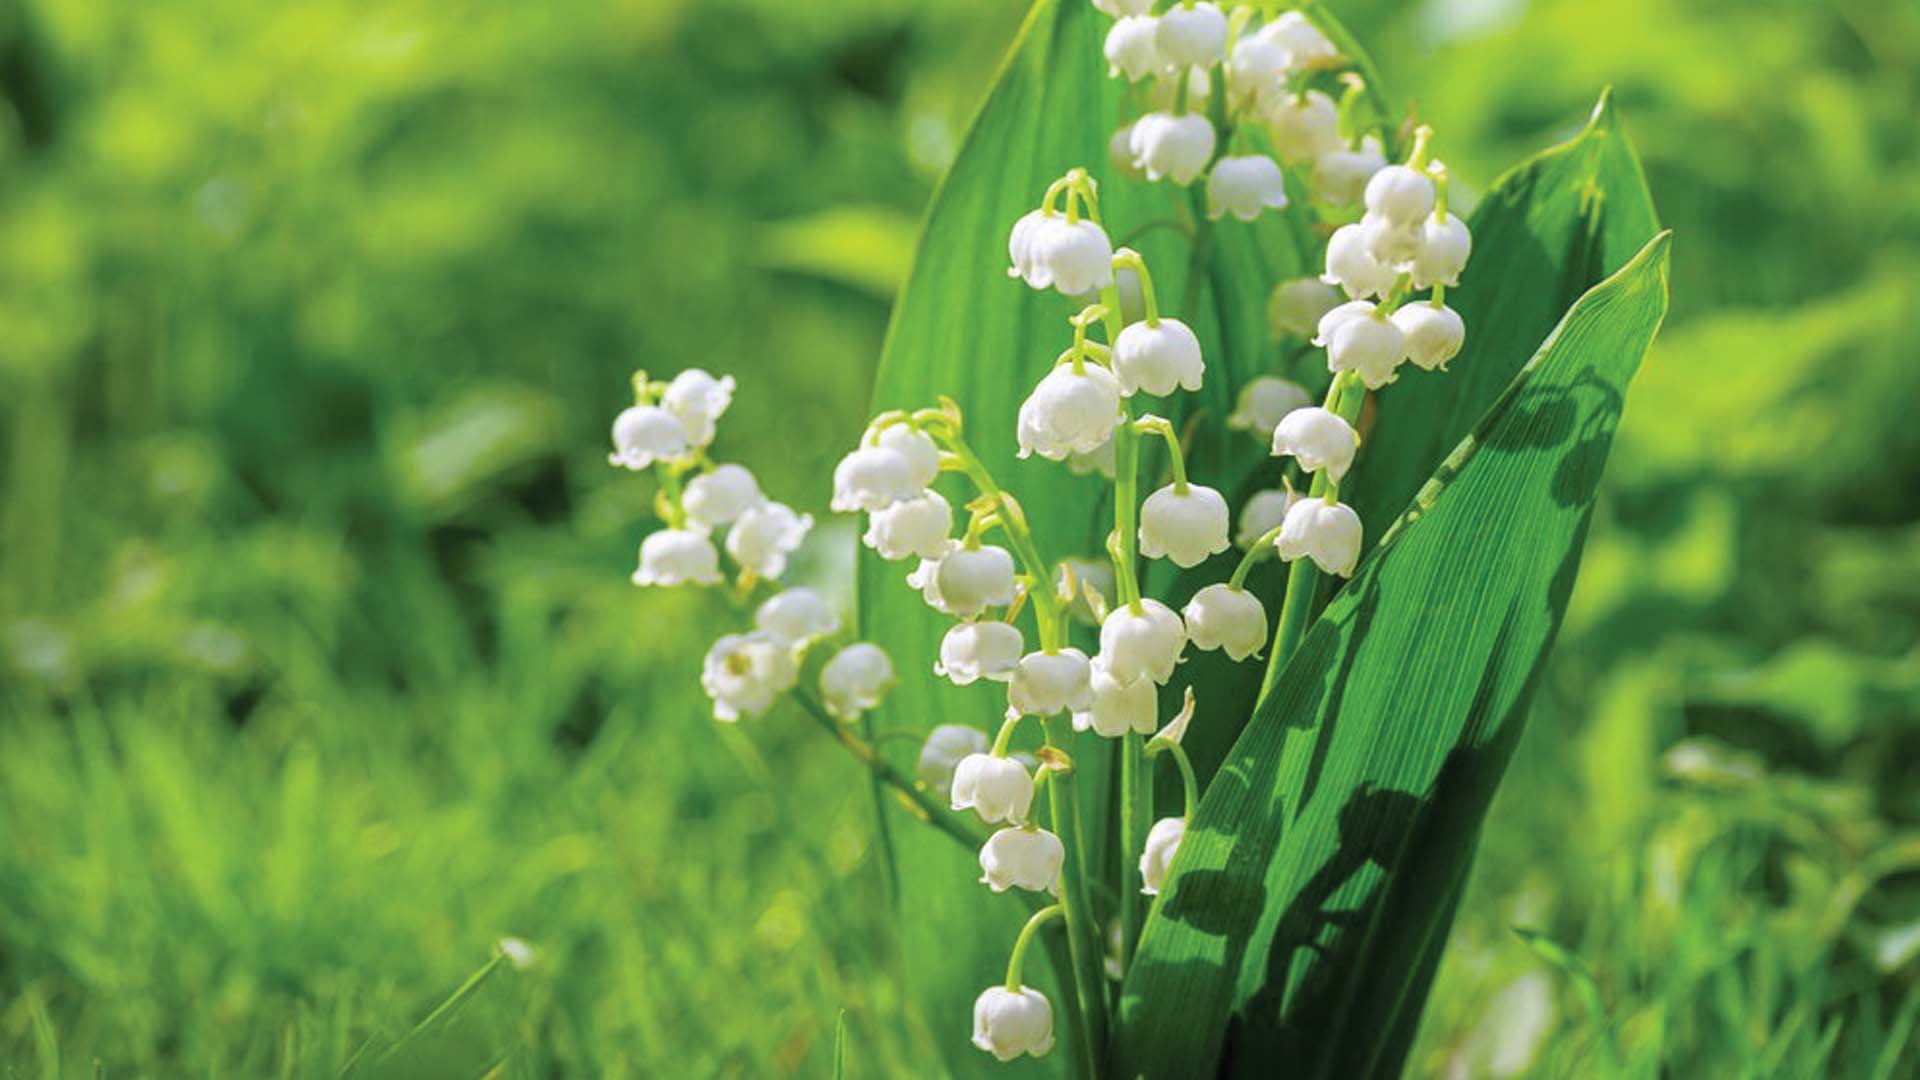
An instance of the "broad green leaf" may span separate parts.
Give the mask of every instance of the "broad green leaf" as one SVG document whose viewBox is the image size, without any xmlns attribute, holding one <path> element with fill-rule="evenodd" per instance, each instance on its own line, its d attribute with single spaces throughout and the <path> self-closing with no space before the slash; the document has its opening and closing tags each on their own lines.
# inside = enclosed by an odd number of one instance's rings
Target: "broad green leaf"
<svg viewBox="0 0 1920 1080">
<path fill-rule="evenodd" d="M 1389 392 L 1378 395 L 1373 427 L 1384 434 L 1356 465 L 1355 504 L 1373 539 L 1382 534 L 1372 527 L 1399 514 L 1440 461 L 1502 393 L 1567 307 L 1595 283 L 1619 269 L 1659 228 L 1654 208 L 1637 158 L 1622 131 L 1610 94 L 1603 94 L 1584 129 L 1575 138 L 1529 159 L 1498 178 L 1470 217 L 1474 253 L 1459 287 L 1447 291 L 1447 302 L 1461 313 L 1469 331 L 1466 346 L 1445 372 L 1422 372 L 1408 366 Z"/>
<path fill-rule="evenodd" d="M 1397 1076 L 1490 799 L 1519 735 L 1527 704 L 1572 587 L 1591 507 L 1627 387 L 1666 310 L 1667 235 L 1661 234 L 1622 269 L 1579 299 L 1507 390 L 1446 460 L 1318 621 L 1210 784 L 1125 983 L 1114 1053 L 1117 1075 L 1154 1077 L 1267 1074 L 1284 1061 L 1293 1077 Z"/>
</svg>

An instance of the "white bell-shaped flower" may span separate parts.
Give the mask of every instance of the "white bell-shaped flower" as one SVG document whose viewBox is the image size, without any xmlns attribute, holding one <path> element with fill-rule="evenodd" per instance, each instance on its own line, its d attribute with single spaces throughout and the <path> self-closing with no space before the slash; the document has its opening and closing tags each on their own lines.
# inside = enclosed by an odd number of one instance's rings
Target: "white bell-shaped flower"
<svg viewBox="0 0 1920 1080">
<path fill-rule="evenodd" d="M 939 471 L 940 453 L 937 445 L 930 436 L 905 424 L 890 424 L 877 435 L 876 445 L 900 454 L 908 463 L 910 480 L 916 488 L 927 488 L 933 483 Z"/>
<path fill-rule="evenodd" d="M 1091 451 L 1075 451 L 1068 454 L 1065 460 L 1068 469 L 1075 475 L 1087 475 L 1098 474 L 1110 480 L 1116 477 L 1116 461 L 1114 440 L 1110 437 Z"/>
<path fill-rule="evenodd" d="M 1275 337 L 1286 333 L 1308 339 L 1316 335 L 1319 318 L 1341 302 L 1339 294 L 1332 286 L 1316 277 L 1301 277 L 1280 282 L 1271 292 L 1268 305 L 1269 326 Z"/>
<path fill-rule="evenodd" d="M 1054 1045 L 1051 1008 L 1047 998 L 1039 991 L 1023 985 L 1017 992 L 1002 986 L 993 986 L 984 991 L 975 1002 L 972 1040 L 974 1045 L 1003 1062 L 1011 1061 L 1023 1054 L 1040 1057 L 1048 1053 Z"/>
<path fill-rule="evenodd" d="M 1362 538 L 1362 525 L 1357 514 L 1344 503 L 1328 503 L 1319 498 L 1303 498 L 1291 508 L 1274 546 L 1280 558 L 1288 561 L 1309 556 L 1323 572 L 1350 577 L 1359 557 Z"/>
<path fill-rule="evenodd" d="M 961 687 L 982 679 L 1001 682 L 1010 681 L 1023 652 L 1024 645 L 1020 629 L 1010 624 L 996 621 L 961 622 L 948 630 L 942 639 L 933 672 Z"/>
<path fill-rule="evenodd" d="M 1168 62 L 1160 54 L 1156 41 L 1159 20 L 1151 15 L 1121 16 L 1109 30 L 1104 42 L 1104 54 L 1109 66 L 1110 76 L 1124 76 L 1129 82 L 1137 82 L 1148 76 L 1158 74 L 1170 68 Z"/>
<path fill-rule="evenodd" d="M 1254 378 L 1241 388 L 1234 411 L 1226 418 L 1229 428 L 1248 432 L 1264 443 L 1270 440 L 1273 430 L 1286 414 L 1311 402 L 1311 397 L 1305 389 L 1297 384 L 1276 376 L 1262 375 Z"/>
<path fill-rule="evenodd" d="M 774 639 L 794 645 L 836 633 L 841 625 L 839 616 L 820 593 L 808 587 L 793 587 L 785 590 L 763 602 L 755 611 L 755 627 Z"/>
<path fill-rule="evenodd" d="M 1030 826 L 1001 828 L 991 835 L 979 851 L 979 863 L 983 872 L 980 880 L 996 893 L 1015 887 L 1036 892 L 1055 892 L 1064 858 L 1064 846 L 1058 836 L 1044 829 Z"/>
<path fill-rule="evenodd" d="M 1165 557 L 1181 568 L 1194 567 L 1211 555 L 1226 551 L 1229 546 L 1229 509 L 1223 496 L 1213 488 L 1191 483 L 1183 493 L 1170 483 L 1148 496 L 1142 504 L 1138 534 L 1140 554 L 1150 558 Z"/>
<path fill-rule="evenodd" d="M 641 586 L 670 586 L 684 584 L 712 585 L 721 582 L 717 552 L 705 534 L 691 529 L 663 529 L 648 535 L 640 544 L 637 568 L 631 576 L 633 584 Z"/>
<path fill-rule="evenodd" d="M 959 761 L 970 755 L 987 753 L 990 745 L 989 736 L 977 729 L 963 724 L 941 724 L 930 731 L 916 761 L 916 778 L 942 799 L 950 798 L 955 771 Z"/>
<path fill-rule="evenodd" d="M 1339 60 L 1338 50 L 1329 38 L 1298 10 L 1286 12 L 1257 31 L 1257 36 L 1283 48 L 1289 56 L 1289 69 L 1296 72 L 1332 66 Z"/>
<path fill-rule="evenodd" d="M 1228 71 L 1236 100 L 1268 101 L 1283 92 L 1289 61 L 1288 53 L 1283 46 L 1258 34 L 1240 36 L 1231 49 L 1228 58 Z"/>
<path fill-rule="evenodd" d="M 1450 211 L 1442 221 L 1429 216 L 1422 224 L 1420 246 L 1406 268 L 1411 276 L 1412 288 L 1423 289 L 1437 284 L 1454 287 L 1471 254 L 1471 234 L 1466 224 Z"/>
<path fill-rule="evenodd" d="M 712 442 L 717 421 L 730 405 L 736 386 L 733 376 L 716 377 L 701 369 L 691 368 L 680 372 L 670 381 L 662 396 L 662 406 L 682 422 L 692 446 L 703 447 Z"/>
<path fill-rule="evenodd" d="M 933 571 L 933 585 L 940 602 L 936 607 L 949 614 L 964 618 L 974 617 L 988 606 L 1005 606 L 1014 602 L 1016 587 L 1014 557 L 1004 548 L 986 543 L 974 548 L 954 543 L 938 561 Z"/>
<path fill-rule="evenodd" d="M 1335 372 L 1355 370 L 1369 389 L 1377 389 L 1397 379 L 1397 367 L 1405 360 L 1405 342 L 1403 332 L 1390 319 L 1378 317 L 1375 305 L 1367 301 L 1355 301 L 1336 308 L 1323 318 L 1319 335 L 1313 343 L 1327 348 L 1329 369 Z"/>
<path fill-rule="evenodd" d="M 701 678 L 702 687 L 714 703 L 714 715 L 719 721 L 732 722 L 743 716 L 756 716 L 766 711 L 777 697 L 792 687 L 797 680 L 797 669 L 789 645 L 760 632 L 745 634 L 732 634 L 721 637 L 704 657 Z"/>
<path fill-rule="evenodd" d="M 1036 208 L 1017 219 L 1009 233 L 1009 276 L 1025 280 L 1035 272 L 1033 256 L 1034 239 L 1040 227 L 1051 215 L 1045 208 Z"/>
<path fill-rule="evenodd" d="M 1186 821 L 1182 818 L 1169 817 L 1157 821 L 1150 829 L 1139 863 L 1143 895 L 1157 895 L 1163 886 L 1170 865 L 1184 836 Z"/>
<path fill-rule="evenodd" d="M 1122 604 L 1110 611 L 1100 628 L 1100 654 L 1113 678 L 1122 684 L 1145 678 L 1163 684 L 1171 678 L 1185 644 L 1185 628 L 1179 616 L 1165 604 L 1150 598 L 1142 598 L 1137 613 L 1131 604 Z"/>
<path fill-rule="evenodd" d="M 1342 416 L 1320 406 L 1310 406 L 1290 412 L 1275 429 L 1272 444 L 1273 456 L 1293 456 L 1304 471 L 1311 473 L 1325 470 L 1330 480 L 1338 484 L 1353 462 L 1359 440 L 1357 432 Z"/>
<path fill-rule="evenodd" d="M 1167 64 L 1176 68 L 1198 67 L 1204 69 L 1223 60 L 1229 29 L 1227 17 L 1217 5 L 1206 0 L 1195 3 L 1175 3 L 1159 17 L 1156 35 L 1157 50 Z"/>
<path fill-rule="evenodd" d="M 1096 657 L 1090 664 L 1091 699 L 1088 708 L 1073 712 L 1072 725 L 1076 731 L 1091 730 L 1102 737 L 1119 738 L 1131 730 L 1147 736 L 1153 733 L 1157 723 L 1158 686 L 1152 679 L 1142 678 L 1124 682 L 1116 679 L 1102 658 Z"/>
<path fill-rule="evenodd" d="M 1130 146 L 1134 157 L 1149 180 L 1167 179 L 1184 187 L 1200 176 L 1211 159 L 1216 145 L 1216 134 L 1212 125 L 1203 114 L 1196 112 L 1174 113 L 1163 110 L 1142 115 L 1133 125 L 1130 134 Z"/>
<path fill-rule="evenodd" d="M 1300 496 L 1288 488 L 1258 490 L 1243 504 L 1237 524 L 1234 539 L 1235 545 L 1243 549 L 1250 548 L 1269 532 L 1281 525 L 1288 510 Z"/>
<path fill-rule="evenodd" d="M 755 478 L 749 470 L 738 464 L 726 463 L 691 479 L 686 486 L 683 496 L 683 505 L 690 523 L 711 530 L 729 524 L 764 498 Z"/>
<path fill-rule="evenodd" d="M 1269 106 L 1266 117 L 1276 152 L 1284 164 L 1295 165 L 1313 161 L 1326 154 L 1341 149 L 1338 107 L 1326 93 L 1315 90 L 1304 93 L 1278 96 Z"/>
<path fill-rule="evenodd" d="M 1380 216 L 1393 225 L 1401 227 L 1418 227 L 1423 219 L 1433 215 L 1438 192 L 1431 177 L 1424 172 L 1405 165 L 1389 165 L 1374 173 L 1364 188 L 1364 200 L 1367 211 Z"/>
<path fill-rule="evenodd" d="M 1020 458 L 1035 454 L 1057 462 L 1072 453 L 1090 453 L 1109 441 L 1119 421 L 1119 406 L 1123 387 L 1111 370 L 1089 361 L 1078 372 L 1070 362 L 1056 365 L 1038 384 L 1019 409 L 1017 428 Z"/>
<path fill-rule="evenodd" d="M 1143 14 L 1151 10 L 1154 0 L 1092 0 L 1094 8 L 1111 17 L 1116 18 Z"/>
<path fill-rule="evenodd" d="M 944 599 L 939 592 L 937 574 L 939 564 L 949 552 L 958 549 L 960 543 L 956 540 L 948 540 L 942 546 L 939 554 L 931 557 L 923 556 L 914 569 L 905 578 L 906 584 L 922 593 L 923 599 L 933 610 L 948 614 Z"/>
<path fill-rule="evenodd" d="M 1112 369 L 1123 395 L 1130 396 L 1139 390 L 1158 397 L 1170 394 L 1177 387 L 1189 391 L 1198 391 L 1202 385 L 1205 367 L 1199 340 L 1189 326 L 1178 319 L 1162 318 L 1156 322 L 1141 321 L 1125 326 L 1115 340 L 1112 351 Z"/>
<path fill-rule="evenodd" d="M 1326 256 L 1326 270 L 1321 279 L 1324 283 L 1342 286 L 1350 297 L 1357 299 L 1383 295 L 1391 288 L 1397 275 L 1391 264 L 1383 261 L 1374 252 L 1374 238 L 1380 230 L 1363 221 L 1340 226 L 1329 239 Z"/>
<path fill-rule="evenodd" d="M 1071 598 L 1068 602 L 1068 612 L 1071 617 L 1089 626 L 1097 626 L 1099 621 L 1086 595 L 1088 589 L 1099 595 L 1102 610 L 1110 609 L 1116 592 L 1116 577 L 1111 560 L 1068 557 L 1055 568 L 1054 583 L 1056 591 Z M 1069 571 L 1073 582 L 1069 587 Z"/>
<path fill-rule="evenodd" d="M 1207 187 L 1208 217 L 1216 220 L 1229 213 L 1241 221 L 1253 221 L 1265 209 L 1282 209 L 1288 204 L 1283 175 L 1278 165 L 1264 154 L 1224 157 L 1215 163 L 1208 177 Z"/>
<path fill-rule="evenodd" d="M 1263 604 L 1250 592 L 1227 583 L 1215 583 L 1198 590 L 1183 610 L 1187 634 L 1195 647 L 1203 650 L 1222 649 L 1231 660 L 1238 662 L 1258 652 L 1267 640 L 1267 623 Z"/>
<path fill-rule="evenodd" d="M 834 493 L 829 507 L 836 512 L 869 511 L 883 509 L 898 501 L 919 496 L 924 486 L 915 482 L 917 475 L 914 463 L 895 449 L 876 445 L 860 447 L 844 456 L 836 466 L 834 473 Z"/>
<path fill-rule="evenodd" d="M 1054 288 L 1068 296 L 1102 288 L 1112 283 L 1112 245 L 1104 229 L 1089 219 L 1069 220 L 1065 214 L 1045 215 L 1032 226 L 1027 237 L 1027 269 L 1023 276 L 1029 286 L 1038 289 Z"/>
<path fill-rule="evenodd" d="M 1027 818 L 1034 793 L 1033 778 L 1024 765 L 1011 758 L 994 756 L 988 753 L 973 753 L 962 758 L 955 767 L 950 794 L 950 807 L 956 811 L 972 809 L 987 823 L 1023 821 Z"/>
<path fill-rule="evenodd" d="M 1369 253 L 1378 261 L 1391 268 L 1396 275 L 1407 270 L 1420 253 L 1423 242 L 1423 228 L 1418 224 L 1398 224 L 1379 214 L 1370 211 L 1364 215 L 1359 223 L 1366 238 Z"/>
<path fill-rule="evenodd" d="M 686 456 L 690 448 L 687 430 L 677 417 L 663 408 L 651 405 L 634 405 L 619 413 L 612 426 L 611 435 L 614 448 L 608 459 L 611 464 L 631 470 L 644 470 L 658 461 L 671 461 Z"/>
<path fill-rule="evenodd" d="M 1029 653 L 1018 662 L 1009 684 L 1009 706 L 1021 714 L 1045 717 L 1065 711 L 1086 709 L 1091 703 L 1090 662 L 1085 653 L 1075 647 L 1065 647 L 1054 653 L 1041 651 Z"/>
<path fill-rule="evenodd" d="M 862 538 L 865 544 L 885 559 L 898 560 L 917 555 L 922 558 L 937 558 L 944 554 L 953 523 L 953 513 L 950 503 L 937 492 L 929 489 L 914 497 L 896 502 L 891 506 L 870 512 L 868 527 Z"/>
<path fill-rule="evenodd" d="M 814 523 L 811 515 L 797 513 L 791 508 L 776 501 L 764 501 L 743 512 L 730 529 L 725 540 L 726 550 L 738 565 L 764 579 L 773 580 L 784 574 L 789 556 L 801 545 Z"/>
<path fill-rule="evenodd" d="M 1381 141 L 1377 136 L 1367 135 L 1357 149 L 1344 148 L 1321 156 L 1315 163 L 1313 185 L 1315 196 L 1333 206 L 1347 206 L 1359 199 L 1372 175 L 1386 166 L 1387 162 Z"/>
<path fill-rule="evenodd" d="M 1425 370 L 1440 368 L 1458 354 L 1464 343 L 1466 329 L 1462 317 L 1451 308 L 1443 305 L 1437 307 L 1427 302 L 1404 304 L 1390 318 L 1404 335 L 1406 356 L 1410 362 Z"/>
<path fill-rule="evenodd" d="M 821 669 L 820 688 L 823 702 L 830 713 L 841 718 L 851 718 L 877 707 L 897 682 L 892 662 L 884 650 L 869 642 L 856 642 L 839 650 Z"/>
</svg>

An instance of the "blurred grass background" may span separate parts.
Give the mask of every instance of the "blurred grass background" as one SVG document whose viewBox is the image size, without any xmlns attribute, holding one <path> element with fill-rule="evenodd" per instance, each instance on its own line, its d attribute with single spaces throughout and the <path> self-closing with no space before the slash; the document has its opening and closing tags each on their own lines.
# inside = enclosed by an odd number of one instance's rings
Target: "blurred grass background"
<svg viewBox="0 0 1920 1080">
<path fill-rule="evenodd" d="M 780 497 L 822 513 L 826 470 L 863 418 L 866 387 L 918 214 L 1022 13 L 1017 0 L 854 0 L 822 6 L 739 0 L 489 5 L 46 0 L 0 4 L 0 794 L 0 1072 L 30 1076 L 156 1075 L 468 1075 L 817 1076 L 829 1070 L 842 1009 L 854 1076 L 937 1074 L 929 1039 L 965 1018 L 918 1016 L 896 989 L 866 791 L 847 762 L 789 713 L 735 729 L 712 724 L 696 682 L 698 653 L 737 618 L 716 599 L 626 584 L 651 492 L 605 464 L 604 434 L 633 366 L 734 371 L 743 385 L 718 442 Z M 1474 184 L 1576 127 L 1601 85 L 1612 83 L 1676 246 L 1674 314 L 1635 388 L 1567 627 L 1483 848 L 1410 1072 L 1420 1075 L 1912 1076 L 1920 929 L 1920 390 L 1920 153 L 1920 11 L 1903 2 L 1360 0 L 1335 5 L 1441 136 L 1453 172 Z M 451 1024 L 389 1049 L 508 938 L 530 942 L 532 963 L 492 968 Z M 800 576 L 842 590 L 850 529 L 837 520 L 812 542 Z"/>
</svg>

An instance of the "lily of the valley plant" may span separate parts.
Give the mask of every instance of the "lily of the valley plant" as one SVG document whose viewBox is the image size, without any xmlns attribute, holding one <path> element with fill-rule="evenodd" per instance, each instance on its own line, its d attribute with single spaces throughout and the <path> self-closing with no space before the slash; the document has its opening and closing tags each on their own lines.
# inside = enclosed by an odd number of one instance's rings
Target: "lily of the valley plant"
<svg viewBox="0 0 1920 1080">
<path fill-rule="evenodd" d="M 1034 911 L 973 1007 L 972 1042 L 1001 1061 L 1054 1049 L 1056 1009 L 1078 1011 L 1070 1030 L 1090 1041 L 1109 999 L 1103 981 L 1127 965 L 1128 932 L 1106 956 L 1107 926 L 1134 928 L 1167 877 L 1200 794 L 1180 740 L 1194 712 L 1191 695 L 1178 710 L 1160 694 L 1189 650 L 1220 650 L 1234 662 L 1264 662 L 1270 684 L 1302 637 L 1319 574 L 1351 576 L 1369 528 L 1341 495 L 1355 479 L 1365 399 L 1392 386 L 1404 364 L 1439 370 L 1461 350 L 1467 328 L 1445 300 L 1467 263 L 1472 238 L 1449 204 L 1447 169 L 1432 156 L 1433 131 L 1390 119 L 1326 33 L 1302 12 L 1139 0 L 1093 0 L 1113 21 L 1104 46 L 1113 77 L 1144 84 L 1153 107 L 1110 137 L 1111 172 L 1134 182 L 1204 187 L 1205 218 L 1188 228 L 1232 228 L 1288 204 L 1287 187 L 1311 193 L 1325 246 L 1323 275 L 1273 283 L 1269 312 L 1273 331 L 1323 349 L 1331 383 L 1316 405 L 1304 387 L 1269 374 L 1248 383 L 1227 423 L 1293 465 L 1305 491 L 1281 475 L 1234 511 L 1223 492 L 1188 472 L 1180 431 L 1148 401 L 1200 390 L 1210 364 L 1184 312 L 1167 310 L 1145 257 L 1112 241 L 1118 224 L 1103 219 L 1099 186 L 1088 167 L 1075 167 L 1039 193 L 1031 211 L 1006 224 L 1011 278 L 979 288 L 1032 288 L 1062 296 L 1061 351 L 1018 409 L 1017 450 L 1112 484 L 1114 525 L 1100 558 L 1046 564 L 1019 497 L 969 443 L 968 418 L 947 398 L 877 415 L 834 471 L 831 510 L 865 515 L 864 545 L 902 567 L 902 583 L 948 619 L 933 671 L 906 676 L 1005 684 L 1002 716 L 947 715 L 924 739 L 914 776 L 895 768 L 855 723 L 902 677 L 876 643 L 842 643 L 843 618 L 814 590 L 776 586 L 813 520 L 765 496 L 749 469 L 708 455 L 735 382 L 691 368 L 662 383 L 635 375 L 635 402 L 613 422 L 613 464 L 657 475 L 660 529 L 644 539 L 632 581 L 641 586 L 724 585 L 726 564 L 753 624 L 712 644 L 699 675 L 719 721 L 758 716 L 789 696 L 935 828 L 978 851 L 979 889 L 1024 897 Z M 1144 783 L 1149 761 L 1170 758 L 1185 784 L 1181 814 L 1133 821 L 1133 801 L 1121 796 L 1122 880 L 1096 883 L 1081 851 L 1074 763 L 1080 747 L 1100 738 L 1121 742 L 1122 792 Z M 1202 585 L 1176 608 L 1141 594 L 1142 559 L 1192 568 L 1236 545 L 1245 553 L 1227 579 Z M 1053 1001 L 1022 979 L 1029 944 L 1056 925 L 1066 932 L 1070 1001 Z M 1272 555 L 1292 564 L 1283 607 L 1271 613 L 1244 584 L 1256 560 Z M 1165 444 L 1166 481 L 1143 475 L 1143 440 Z M 1075 617 L 1098 622 L 1098 648 L 1090 655 L 1072 642 Z"/>
</svg>

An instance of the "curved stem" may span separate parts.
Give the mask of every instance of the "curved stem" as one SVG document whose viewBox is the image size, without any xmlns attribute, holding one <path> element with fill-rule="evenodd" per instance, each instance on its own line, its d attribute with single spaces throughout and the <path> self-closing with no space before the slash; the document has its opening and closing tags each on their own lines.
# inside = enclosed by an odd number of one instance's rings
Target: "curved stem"
<svg viewBox="0 0 1920 1080">
<path fill-rule="evenodd" d="M 1004 720 L 991 747 L 991 757 L 1006 757 L 1012 736 L 1025 714 L 1010 713 Z"/>
<path fill-rule="evenodd" d="M 1062 904 L 1056 903 L 1040 909 L 1029 918 L 1016 939 L 1008 960 L 1005 985 L 1006 989 L 1017 993 L 1023 988 L 1022 969 L 1026 952 L 1039 929 L 1052 919 L 1064 915 L 1065 909 Z"/>
<path fill-rule="evenodd" d="M 1196 775 L 1190 760 L 1183 747 L 1177 741 L 1156 739 L 1150 741 L 1147 747 L 1147 754 L 1151 757 L 1164 752 L 1171 754 L 1182 777 L 1184 800 L 1183 820 L 1190 822 L 1199 800 L 1199 788 Z"/>
<path fill-rule="evenodd" d="M 1141 285 L 1144 322 L 1149 326 L 1159 326 L 1159 308 L 1151 274 L 1143 257 L 1137 252 L 1128 249 L 1115 254 L 1112 263 L 1113 269 L 1132 268 L 1136 273 Z M 1117 336 L 1119 327 L 1110 319 L 1108 327 L 1110 340 Z"/>
<path fill-rule="evenodd" d="M 1000 488 L 982 462 L 957 431 L 942 426 L 936 437 L 945 442 L 963 471 L 982 494 L 991 497 L 1001 506 L 1000 525 L 1013 551 L 1036 584 L 1030 591 L 1030 600 L 1034 606 L 1042 650 L 1048 652 L 1057 652 L 1064 634 L 1065 613 L 1050 584 L 1052 579 L 1024 520 L 1009 496 Z"/>
<path fill-rule="evenodd" d="M 1229 579 L 1228 585 L 1235 590 L 1243 590 L 1245 580 L 1253 566 L 1267 547 L 1276 541 L 1285 523 L 1271 527 L 1254 543 L 1249 546 L 1247 551 Z"/>
<path fill-rule="evenodd" d="M 803 689 L 796 689 L 793 696 L 803 709 L 840 742 L 862 765 L 906 800 L 924 820 L 971 851 L 977 851 L 987 838 L 982 831 L 968 826 L 963 818 L 941 805 L 920 785 L 904 775 L 870 743 L 856 735 L 831 715 L 811 693 Z"/>
<path fill-rule="evenodd" d="M 1163 417 L 1148 415 L 1140 418 L 1134 425 L 1141 433 L 1159 435 L 1168 446 L 1173 487 L 1176 493 L 1185 495 L 1189 486 L 1180 439 L 1171 422 Z"/>
</svg>

